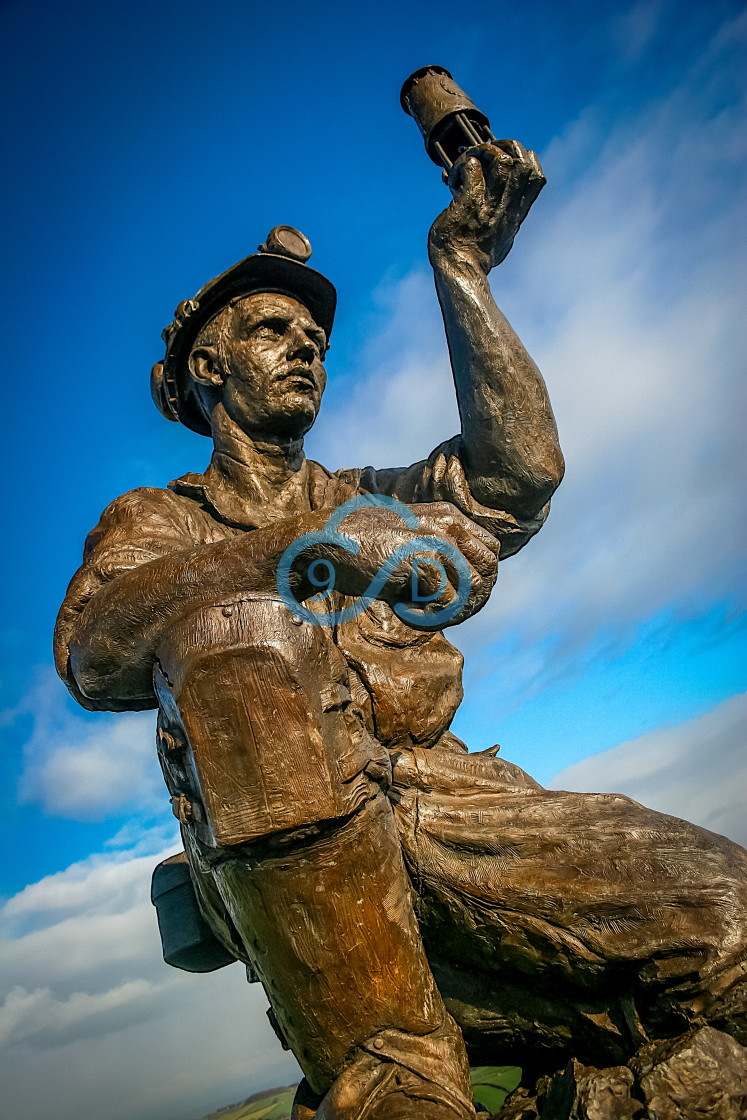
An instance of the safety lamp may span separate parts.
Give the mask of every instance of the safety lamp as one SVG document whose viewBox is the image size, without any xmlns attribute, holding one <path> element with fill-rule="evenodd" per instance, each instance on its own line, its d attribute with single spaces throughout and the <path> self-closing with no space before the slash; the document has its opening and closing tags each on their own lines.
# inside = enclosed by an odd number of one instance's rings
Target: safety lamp
<svg viewBox="0 0 747 1120">
<path fill-rule="evenodd" d="M 423 135 L 426 149 L 431 159 L 448 173 L 459 155 L 471 147 L 495 140 L 487 117 L 454 81 L 449 71 L 439 66 L 427 66 L 417 70 L 407 78 L 402 88 L 400 98 L 403 109 L 412 116 Z"/>
</svg>

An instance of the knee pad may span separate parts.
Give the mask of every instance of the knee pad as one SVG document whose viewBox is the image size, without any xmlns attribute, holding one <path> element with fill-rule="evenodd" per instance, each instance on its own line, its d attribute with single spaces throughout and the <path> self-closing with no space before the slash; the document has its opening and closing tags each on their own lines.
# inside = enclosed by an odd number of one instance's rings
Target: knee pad
<svg viewBox="0 0 747 1120">
<path fill-rule="evenodd" d="M 202 843 L 229 847 L 271 834 L 349 815 L 376 791 L 371 774 L 386 755 L 366 731 L 362 716 L 351 703 L 347 666 L 327 629 L 295 619 L 278 598 L 247 594 L 227 602 L 205 606 L 176 623 L 159 649 L 154 681 L 161 709 L 161 758 L 177 815 L 185 826 L 193 829 Z"/>
</svg>

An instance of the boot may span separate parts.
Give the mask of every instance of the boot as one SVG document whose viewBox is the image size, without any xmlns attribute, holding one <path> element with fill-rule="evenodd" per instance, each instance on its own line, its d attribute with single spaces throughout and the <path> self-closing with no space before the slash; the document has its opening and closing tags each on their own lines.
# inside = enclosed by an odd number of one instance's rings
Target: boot
<svg viewBox="0 0 747 1120">
<path fill-rule="evenodd" d="M 426 960 L 415 916 L 391 806 L 381 793 L 343 823 L 329 822 L 324 834 L 304 843 L 290 842 L 285 852 L 263 850 L 224 860 L 212 869 L 215 882 L 270 1000 L 278 1024 L 306 1077 L 306 1101 L 300 1096 L 295 1116 L 316 1116 L 322 1120 L 470 1120 L 474 1117 L 467 1060 L 461 1033 L 445 1009 Z"/>
</svg>

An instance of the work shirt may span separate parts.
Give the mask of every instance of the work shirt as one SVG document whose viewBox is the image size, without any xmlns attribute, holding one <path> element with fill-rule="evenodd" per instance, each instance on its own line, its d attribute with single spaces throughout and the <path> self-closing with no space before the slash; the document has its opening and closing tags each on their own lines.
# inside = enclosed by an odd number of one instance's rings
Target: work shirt
<svg viewBox="0 0 747 1120">
<path fill-rule="evenodd" d="M 59 615 L 55 637 L 55 656 L 58 670 L 76 699 L 86 708 L 97 710 L 139 710 L 158 706 L 154 691 L 139 696 L 91 698 L 83 694 L 70 666 L 69 647 L 75 640 L 77 624 L 87 605 L 102 587 L 127 571 L 165 556 L 220 542 L 295 514 L 334 508 L 357 495 L 389 495 L 406 504 L 449 501 L 499 541 L 501 558 L 518 551 L 544 522 L 550 503 L 534 518 L 518 519 L 505 512 L 484 507 L 472 497 L 461 460 L 461 438 L 457 437 L 438 446 L 427 459 L 406 468 L 354 468 L 331 472 L 310 459 L 301 468 L 307 474 L 302 507 L 291 511 L 248 502 L 228 486 L 218 452 L 204 474 L 188 474 L 170 483 L 168 489 L 140 488 L 121 496 L 108 507 L 86 541 L 83 564 L 72 580 Z M 436 630 L 415 629 L 397 617 L 387 603 L 377 600 L 356 618 L 335 627 L 332 636 L 349 664 L 354 692 L 372 733 L 385 745 L 433 745 L 449 725 L 461 699 L 461 654 Z M 429 705 L 418 703 L 418 682 L 428 679 Z"/>
</svg>

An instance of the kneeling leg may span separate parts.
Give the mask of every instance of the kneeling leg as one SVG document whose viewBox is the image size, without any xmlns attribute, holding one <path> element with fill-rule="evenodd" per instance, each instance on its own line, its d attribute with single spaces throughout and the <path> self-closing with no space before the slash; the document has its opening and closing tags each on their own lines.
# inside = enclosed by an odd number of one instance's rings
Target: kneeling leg
<svg viewBox="0 0 747 1120">
<path fill-rule="evenodd" d="M 423 949 L 391 805 L 381 788 L 388 784 L 388 755 L 368 734 L 350 703 L 345 662 L 325 631 L 293 620 L 280 602 L 260 597 L 206 608 L 174 630 L 159 656 L 158 686 L 163 716 L 171 721 L 172 737 L 185 742 L 184 758 L 164 765 L 172 791 L 192 807 L 182 820 L 185 845 L 207 916 L 223 913 L 212 925 L 225 938 L 227 930 L 262 981 L 282 1031 L 303 1070 L 321 1120 L 467 1120 L 474 1115 L 463 1040 L 437 989 Z"/>
</svg>

